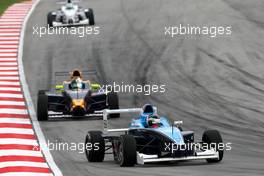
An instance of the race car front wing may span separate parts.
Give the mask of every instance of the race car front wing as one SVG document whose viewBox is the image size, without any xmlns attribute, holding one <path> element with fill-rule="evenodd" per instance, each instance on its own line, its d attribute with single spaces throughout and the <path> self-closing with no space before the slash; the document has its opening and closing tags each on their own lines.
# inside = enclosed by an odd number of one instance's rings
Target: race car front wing
<svg viewBox="0 0 264 176">
<path fill-rule="evenodd" d="M 67 23 L 58 22 L 54 21 L 53 23 L 53 26 L 56 27 L 69 27 L 78 26 L 85 25 L 89 25 L 89 20 L 87 19 L 83 20 L 82 20 L 77 23 L 71 23 L 73 24 Z"/>
<path fill-rule="evenodd" d="M 158 158 L 158 155 L 148 155 L 137 152 L 137 164 L 141 164 L 142 165 L 146 163 L 164 162 L 171 161 L 176 161 L 193 160 L 210 159 L 215 159 L 219 158 L 219 153 L 213 149 L 209 150 L 208 150 L 201 152 L 195 152 L 197 153 L 193 156 L 179 157 L 172 158 L 174 157 Z"/>
</svg>

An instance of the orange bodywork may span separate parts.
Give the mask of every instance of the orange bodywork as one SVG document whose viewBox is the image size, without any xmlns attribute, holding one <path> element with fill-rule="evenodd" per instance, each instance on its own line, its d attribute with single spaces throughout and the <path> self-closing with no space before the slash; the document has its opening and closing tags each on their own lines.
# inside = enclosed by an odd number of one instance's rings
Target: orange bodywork
<svg viewBox="0 0 264 176">
<path fill-rule="evenodd" d="M 85 101 L 82 99 L 76 99 L 72 100 L 72 105 L 71 109 L 74 110 L 76 108 L 86 109 L 85 108 Z"/>
</svg>

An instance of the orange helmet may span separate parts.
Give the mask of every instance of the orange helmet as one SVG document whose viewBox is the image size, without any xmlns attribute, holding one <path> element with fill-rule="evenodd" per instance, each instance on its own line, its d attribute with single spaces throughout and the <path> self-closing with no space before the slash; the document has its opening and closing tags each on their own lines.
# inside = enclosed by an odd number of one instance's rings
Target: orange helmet
<svg viewBox="0 0 264 176">
<path fill-rule="evenodd" d="M 71 72 L 70 73 L 70 78 L 72 79 L 77 78 L 81 78 L 82 79 L 83 78 L 82 73 L 79 69 L 75 69 Z"/>
</svg>

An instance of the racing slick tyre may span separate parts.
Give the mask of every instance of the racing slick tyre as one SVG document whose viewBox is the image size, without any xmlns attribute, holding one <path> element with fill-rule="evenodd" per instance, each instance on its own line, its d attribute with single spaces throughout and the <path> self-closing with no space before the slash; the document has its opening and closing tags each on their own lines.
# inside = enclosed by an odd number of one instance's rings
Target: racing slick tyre
<svg viewBox="0 0 264 176">
<path fill-rule="evenodd" d="M 89 8 L 87 12 L 85 12 L 86 17 L 89 19 L 89 25 L 95 25 L 95 23 L 93 9 Z"/>
<path fill-rule="evenodd" d="M 118 155 L 119 155 L 119 162 L 121 167 L 131 167 L 135 165 L 136 163 L 136 157 L 137 159 L 136 152 L 136 142 L 135 138 L 131 135 L 121 135 L 120 138 L 120 143 Z"/>
<path fill-rule="evenodd" d="M 223 142 L 222 139 L 221 135 L 220 134 L 217 130 L 209 130 L 205 131 L 202 137 L 202 141 L 204 145 L 210 146 L 208 148 L 212 147 L 216 149 L 216 152 L 217 150 L 219 154 L 219 158 L 215 159 L 206 159 L 208 163 L 213 163 L 220 162 L 223 158 L 224 151 L 223 149 L 219 149 L 219 144 Z"/>
<path fill-rule="evenodd" d="M 108 107 L 110 110 L 115 109 L 119 109 L 119 101 L 118 94 L 114 92 L 111 92 L 107 94 L 107 99 Z M 118 113 L 114 114 L 110 114 L 109 117 L 112 118 L 119 118 L 120 116 L 120 114 Z"/>
<path fill-rule="evenodd" d="M 85 142 L 85 153 L 87 158 L 89 162 L 101 162 L 104 160 L 105 152 L 105 142 L 103 137 L 102 136 L 102 132 L 100 131 L 89 131 L 86 137 Z M 90 146 L 91 146 L 91 148 L 87 148 Z"/>
<path fill-rule="evenodd" d="M 38 94 L 37 109 L 37 117 L 38 121 L 47 121 L 48 119 L 48 97 L 45 93 L 45 91 L 41 90 L 40 90 Z"/>
<path fill-rule="evenodd" d="M 47 18 L 47 22 L 49 27 L 53 27 L 53 22 L 55 19 L 55 17 L 52 13 L 51 11 L 49 14 L 48 12 Z"/>
</svg>

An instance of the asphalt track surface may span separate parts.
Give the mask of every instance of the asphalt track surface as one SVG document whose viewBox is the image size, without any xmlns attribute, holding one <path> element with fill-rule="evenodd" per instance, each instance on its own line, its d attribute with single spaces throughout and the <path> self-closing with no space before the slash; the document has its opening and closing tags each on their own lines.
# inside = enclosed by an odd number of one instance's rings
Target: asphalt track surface
<svg viewBox="0 0 264 176">
<path fill-rule="evenodd" d="M 99 175 L 97 176 L 107 175 L 111 176 L 118 175 L 128 176 L 141 175 L 160 175 L 164 176 L 179 175 L 263 175 L 264 171 L 263 162 L 264 154 L 263 149 L 264 115 L 264 51 L 264 3 L 260 0 L 243 1 L 235 0 L 132 0 L 100 0 L 82 1 L 83 6 L 94 8 L 96 24 L 101 27 L 101 34 L 97 36 L 89 36 L 85 38 L 79 38 L 75 36 L 47 36 L 40 38 L 33 34 L 32 26 L 46 26 L 46 13 L 56 8 L 53 0 L 43 0 L 38 5 L 29 20 L 25 38 L 24 56 L 23 56 L 25 71 L 31 94 L 36 105 L 37 90 L 50 88 L 51 84 L 55 79 L 54 71 L 66 71 L 76 68 L 96 68 L 99 73 L 98 80 L 102 80 L 102 83 L 121 82 L 136 84 L 149 84 L 153 83 L 166 84 L 166 93 L 147 96 L 140 94 L 120 94 L 120 101 L 121 107 L 138 107 L 147 102 L 151 102 L 157 106 L 160 114 L 167 115 L 172 119 L 184 120 L 183 129 L 193 129 L 196 133 L 196 139 L 200 139 L 203 131 L 211 128 L 219 130 L 222 134 L 224 142 L 232 142 L 232 150 L 225 152 L 223 161 L 218 164 L 208 164 L 204 161 L 195 161 L 172 164 L 154 164 L 129 168 L 121 168 L 111 160 L 110 156 L 102 163 L 88 163 L 84 154 L 80 154 L 76 151 L 53 151 L 52 155 L 65 176 Z M 85 119 L 63 120 L 59 119 L 40 123 L 47 140 L 63 142 L 83 142 L 86 132 L 93 129 L 101 129 L 101 121 L 94 119 Z M 204 26 L 217 25 L 233 25 L 233 32 L 231 36 L 221 37 L 212 39 L 207 36 L 197 36 L 193 37 L 181 36 L 170 38 L 164 35 L 164 26 L 180 25 L 180 23 Z M 114 119 L 110 121 L 114 127 L 126 127 L 131 118 L 123 116 L 119 119 Z"/>
</svg>

